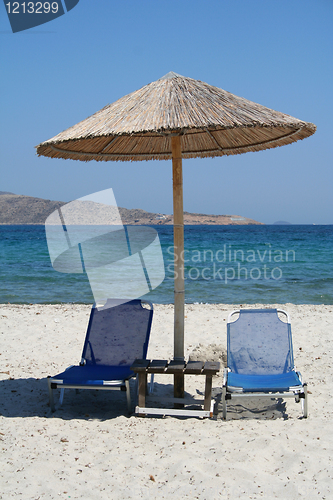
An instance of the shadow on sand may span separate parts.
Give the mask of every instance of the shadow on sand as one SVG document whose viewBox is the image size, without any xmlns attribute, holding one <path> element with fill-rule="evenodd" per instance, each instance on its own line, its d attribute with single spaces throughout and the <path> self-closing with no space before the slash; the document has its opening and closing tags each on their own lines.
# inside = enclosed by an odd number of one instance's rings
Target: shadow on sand
<svg viewBox="0 0 333 500">
<path fill-rule="evenodd" d="M 0 381 L 0 391 L 1 395 L 0 408 L 0 414 L 4 417 L 12 418 L 19 417 L 24 418 L 35 417 L 52 418 L 54 417 L 66 420 L 75 419 L 91 420 L 90 419 L 106 420 L 122 416 L 129 417 L 127 409 L 126 397 L 126 393 L 121 391 L 110 391 L 82 390 L 77 392 L 73 389 L 69 389 L 65 391 L 64 398 L 62 406 L 58 407 L 55 412 L 51 412 L 49 404 L 49 399 L 47 378 L 38 379 L 30 378 L 8 379 Z M 135 390 L 135 381 L 130 382 L 132 399 L 133 401 Z M 55 404 L 61 391 L 54 390 Z"/>
<path fill-rule="evenodd" d="M 76 419 L 91 420 L 89 419 L 106 420 L 116 418 L 120 416 L 130 417 L 127 410 L 126 397 L 125 392 L 115 391 L 79 390 L 69 389 L 65 391 L 63 404 L 52 413 L 49 406 L 49 402 L 47 378 L 38 379 L 30 378 L 0 380 L 0 387 L 1 398 L 0 407 L 0 414 L 4 417 L 12 418 L 19 417 L 23 418 L 36 417 L 51 418 L 55 417 L 65 420 Z M 227 420 L 244 419 L 259 419 L 264 420 L 279 419 L 288 420 L 286 400 L 259 398 L 246 400 L 243 404 L 228 404 Z M 153 394 L 160 396 L 173 396 L 173 385 L 155 383 Z M 222 419 L 221 394 L 221 388 L 215 387 L 212 394 L 217 410 L 213 418 L 218 420 Z M 134 406 L 136 387 L 135 381 L 133 378 L 130 382 L 132 401 Z M 197 391 L 196 397 L 203 398 L 203 392 Z M 54 391 L 56 401 L 60 391 Z M 157 402 L 156 406 L 160 406 Z"/>
</svg>

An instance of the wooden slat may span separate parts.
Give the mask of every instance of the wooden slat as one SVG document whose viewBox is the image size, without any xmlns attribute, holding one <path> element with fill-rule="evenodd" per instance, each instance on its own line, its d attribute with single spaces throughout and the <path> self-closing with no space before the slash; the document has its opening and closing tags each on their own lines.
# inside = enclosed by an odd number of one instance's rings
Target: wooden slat
<svg viewBox="0 0 333 500">
<path fill-rule="evenodd" d="M 166 368 L 165 373 L 178 374 L 183 373 L 185 366 L 185 362 L 183 361 L 175 360 L 171 360 L 167 367 Z"/>
<path fill-rule="evenodd" d="M 164 371 L 168 363 L 168 360 L 152 360 L 148 368 L 148 373 L 164 373 Z"/>
<path fill-rule="evenodd" d="M 218 362 L 211 362 L 207 361 L 206 363 L 205 361 L 204 367 L 202 373 L 205 374 L 216 374 L 220 369 L 220 363 Z"/>
<path fill-rule="evenodd" d="M 145 372 L 148 367 L 150 363 L 150 360 L 140 359 L 136 359 L 132 365 L 131 368 L 132 371 L 137 372 Z"/>
<path fill-rule="evenodd" d="M 204 362 L 202 361 L 189 361 L 186 365 L 184 372 L 186 374 L 201 374 L 202 368 L 203 370 Z"/>
</svg>

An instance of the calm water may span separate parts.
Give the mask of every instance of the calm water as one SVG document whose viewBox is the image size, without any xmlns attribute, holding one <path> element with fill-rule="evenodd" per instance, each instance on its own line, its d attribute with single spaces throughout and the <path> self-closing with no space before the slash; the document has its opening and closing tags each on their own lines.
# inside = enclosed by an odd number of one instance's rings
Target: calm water
<svg viewBox="0 0 333 500">
<path fill-rule="evenodd" d="M 185 276 L 186 302 L 221 303 L 292 303 L 333 304 L 333 226 L 301 226 L 185 226 Z M 51 265 L 43 226 L 0 226 L 0 303 L 60 303 L 64 302 L 83 303 L 93 303 L 93 297 L 87 277 L 83 274 L 63 274 L 54 270 Z M 171 226 L 154 226 L 159 234 L 163 251 L 166 273 L 166 277 L 162 284 L 144 297 L 156 303 L 173 303 L 173 232 Z"/>
</svg>

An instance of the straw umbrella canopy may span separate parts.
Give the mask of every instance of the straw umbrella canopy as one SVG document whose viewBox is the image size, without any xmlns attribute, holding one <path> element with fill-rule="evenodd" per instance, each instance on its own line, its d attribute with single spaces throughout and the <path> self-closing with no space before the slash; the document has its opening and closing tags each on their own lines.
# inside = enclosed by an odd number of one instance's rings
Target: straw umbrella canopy
<svg viewBox="0 0 333 500">
<path fill-rule="evenodd" d="M 37 146 L 37 154 L 49 157 L 87 161 L 115 161 L 172 160 L 173 172 L 174 241 L 175 265 L 175 292 L 174 355 L 175 359 L 184 358 L 184 291 L 183 256 L 184 244 L 182 158 L 212 157 L 264 150 L 292 143 L 310 136 L 315 132 L 316 126 L 260 105 L 203 82 L 189 78 L 171 72 L 158 80 L 153 82 L 105 107 L 86 119 Z"/>
</svg>

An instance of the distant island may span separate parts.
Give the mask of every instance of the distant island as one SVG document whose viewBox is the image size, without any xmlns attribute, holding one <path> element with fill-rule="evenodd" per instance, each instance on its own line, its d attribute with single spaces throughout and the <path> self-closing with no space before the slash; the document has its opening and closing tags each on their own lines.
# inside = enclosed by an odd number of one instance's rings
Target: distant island
<svg viewBox="0 0 333 500">
<path fill-rule="evenodd" d="M 0 191 L 0 224 L 5 225 L 43 225 L 50 214 L 67 204 L 68 202 L 54 201 Z M 184 224 L 191 225 L 258 225 L 263 223 L 248 218 L 236 215 L 209 215 L 205 214 L 184 212 Z M 118 207 L 123 224 L 130 225 L 173 225 L 173 216 L 165 214 L 147 212 L 141 209 L 129 209 Z M 87 223 L 89 223 L 89 214 L 87 214 Z"/>
</svg>

